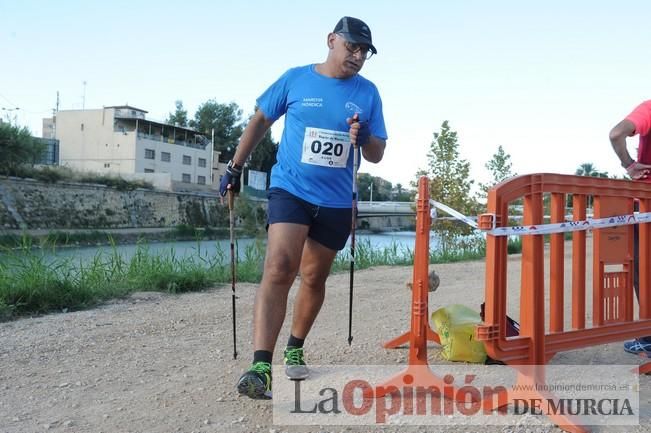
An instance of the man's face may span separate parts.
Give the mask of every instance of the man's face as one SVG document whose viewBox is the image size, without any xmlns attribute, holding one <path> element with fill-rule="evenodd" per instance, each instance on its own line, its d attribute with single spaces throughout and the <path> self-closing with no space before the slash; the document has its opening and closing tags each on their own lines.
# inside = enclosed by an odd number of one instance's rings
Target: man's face
<svg viewBox="0 0 651 433">
<path fill-rule="evenodd" d="M 352 76 L 358 73 L 362 68 L 369 52 L 369 47 L 365 44 L 357 44 L 348 42 L 341 35 L 332 33 L 329 38 L 332 48 L 332 54 L 343 76 L 348 77 Z"/>
</svg>

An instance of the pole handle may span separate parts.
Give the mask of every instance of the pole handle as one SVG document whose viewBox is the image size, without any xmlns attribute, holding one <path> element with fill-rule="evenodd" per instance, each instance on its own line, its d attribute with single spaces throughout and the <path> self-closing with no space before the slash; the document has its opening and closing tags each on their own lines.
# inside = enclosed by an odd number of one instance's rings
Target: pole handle
<svg viewBox="0 0 651 433">
<path fill-rule="evenodd" d="M 234 207 L 234 197 L 235 195 L 233 191 L 231 190 L 229 190 L 227 194 L 227 198 L 228 206 L 229 210 L 232 211 Z"/>
</svg>

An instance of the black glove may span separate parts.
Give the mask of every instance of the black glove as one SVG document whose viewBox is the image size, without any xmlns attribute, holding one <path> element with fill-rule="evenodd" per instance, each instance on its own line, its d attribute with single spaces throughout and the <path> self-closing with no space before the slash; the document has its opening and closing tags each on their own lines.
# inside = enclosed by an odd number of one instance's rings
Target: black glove
<svg viewBox="0 0 651 433">
<path fill-rule="evenodd" d="M 356 142 L 357 146 L 361 147 L 368 143 L 370 138 L 370 132 L 369 125 L 368 121 L 360 121 L 359 124 L 360 126 L 358 130 Z"/>
<path fill-rule="evenodd" d="M 222 178 L 220 184 L 220 193 L 223 198 L 226 195 L 228 191 L 232 191 L 234 193 L 240 193 L 242 168 L 233 163 L 232 159 L 228 164 L 225 175 Z"/>
</svg>

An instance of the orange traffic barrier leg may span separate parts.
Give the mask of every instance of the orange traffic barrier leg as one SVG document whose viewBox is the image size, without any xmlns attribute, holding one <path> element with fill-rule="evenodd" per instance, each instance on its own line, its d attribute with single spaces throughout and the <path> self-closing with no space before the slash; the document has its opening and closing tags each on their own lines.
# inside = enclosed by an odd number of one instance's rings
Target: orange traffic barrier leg
<svg viewBox="0 0 651 433">
<path fill-rule="evenodd" d="M 412 289 L 412 302 L 411 325 L 410 330 L 395 338 L 383 344 L 384 348 L 392 349 L 403 345 L 413 340 L 418 340 L 423 334 L 425 342 L 430 341 L 440 344 L 440 337 L 431 327 L 429 323 L 429 311 L 428 304 L 429 282 L 428 268 L 429 264 L 429 238 L 431 222 L 429 195 L 429 180 L 424 176 L 419 181 L 419 194 L 417 202 L 417 229 L 414 253 L 414 267 Z"/>
<path fill-rule="evenodd" d="M 383 344 L 383 348 L 391 349 L 399 347 L 410 341 L 411 334 L 411 330 L 410 330 L 395 338 Z M 434 342 L 440 345 L 440 338 L 438 334 L 432 329 L 428 322 L 427 324 L 426 329 L 426 340 L 429 341 Z"/>
<path fill-rule="evenodd" d="M 427 177 L 420 177 L 419 182 L 419 189 L 417 205 L 417 217 L 412 294 L 411 326 L 410 331 L 386 343 L 384 347 L 391 348 L 409 342 L 409 363 L 407 368 L 377 387 L 376 398 L 382 398 L 395 389 L 401 389 L 407 386 L 422 389 L 436 389 L 441 398 L 453 400 L 456 394 L 455 389 L 452 385 L 454 378 L 450 377 L 441 378 L 432 372 L 428 365 L 427 358 L 427 341 L 433 341 L 440 344 L 439 336 L 429 326 L 428 308 L 429 278 L 428 272 L 429 260 L 429 237 L 431 222 L 429 196 L 429 181 Z"/>
<path fill-rule="evenodd" d="M 382 384 L 376 387 L 375 398 L 382 398 L 389 394 L 395 389 L 401 390 L 407 387 L 422 390 L 435 390 L 436 398 L 444 398 L 452 401 L 456 401 L 457 387 L 452 386 L 454 379 L 451 375 L 443 378 L 439 377 L 430 369 L 428 365 L 418 365 L 410 364 L 406 369 L 391 378 Z"/>
<path fill-rule="evenodd" d="M 560 428 L 565 431 L 572 433 L 588 433 L 589 431 L 582 426 L 579 418 L 571 415 L 565 415 L 561 414 L 556 410 L 560 405 L 558 397 L 553 394 L 544 390 L 546 387 L 544 377 L 545 365 L 527 367 L 523 366 L 516 367 L 519 371 L 516 383 L 511 390 L 497 393 L 497 400 L 495 396 L 487 395 L 482 401 L 482 407 L 484 411 L 491 411 L 499 409 L 506 410 L 506 406 L 513 403 L 516 400 L 533 400 L 541 402 L 541 410 Z"/>
<path fill-rule="evenodd" d="M 383 348 L 391 349 L 399 347 L 410 341 L 411 331 L 408 331 L 403 334 L 383 344 Z M 440 338 L 436 332 L 432 330 L 428 324 L 427 331 L 427 341 L 431 341 L 440 344 Z"/>
<path fill-rule="evenodd" d="M 647 363 L 642 364 L 636 368 L 636 373 L 641 374 L 647 374 L 651 373 L 651 361 L 645 362 Z M 640 354 L 640 358 L 641 357 L 645 359 L 650 359 L 644 354 Z"/>
</svg>

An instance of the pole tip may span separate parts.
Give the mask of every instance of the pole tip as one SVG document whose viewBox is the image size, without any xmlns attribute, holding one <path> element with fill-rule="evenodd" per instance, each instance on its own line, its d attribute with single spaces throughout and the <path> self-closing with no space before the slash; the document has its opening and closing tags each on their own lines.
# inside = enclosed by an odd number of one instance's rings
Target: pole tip
<svg viewBox="0 0 651 433">
<path fill-rule="evenodd" d="M 352 342 L 353 337 L 351 336 L 349 336 L 348 339 L 348 344 L 349 346 L 353 343 Z"/>
</svg>

